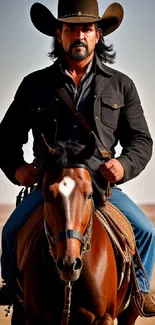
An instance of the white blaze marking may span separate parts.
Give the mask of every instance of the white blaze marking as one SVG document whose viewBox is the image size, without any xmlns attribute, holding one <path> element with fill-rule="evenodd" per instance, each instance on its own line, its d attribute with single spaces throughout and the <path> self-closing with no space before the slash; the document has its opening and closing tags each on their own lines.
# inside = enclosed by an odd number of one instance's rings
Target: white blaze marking
<svg viewBox="0 0 155 325">
<path fill-rule="evenodd" d="M 66 217 L 69 221 L 70 219 L 70 208 L 69 197 L 73 190 L 75 186 L 75 181 L 71 179 L 72 178 L 66 176 L 66 178 L 65 176 L 61 182 L 60 182 L 59 186 L 59 190 L 62 195 L 63 195 L 66 202 Z"/>
<path fill-rule="evenodd" d="M 66 197 L 69 197 L 73 190 L 75 186 L 75 181 L 71 179 L 72 178 L 66 176 L 60 183 L 59 185 L 59 189 L 60 193 Z"/>
</svg>

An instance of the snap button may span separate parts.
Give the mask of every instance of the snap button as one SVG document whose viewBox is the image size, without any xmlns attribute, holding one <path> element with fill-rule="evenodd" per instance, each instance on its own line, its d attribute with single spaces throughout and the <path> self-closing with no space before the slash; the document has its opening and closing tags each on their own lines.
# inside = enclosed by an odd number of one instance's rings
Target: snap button
<svg viewBox="0 0 155 325">
<path fill-rule="evenodd" d="M 115 103 L 113 106 L 114 109 L 118 108 L 118 105 Z"/>
</svg>

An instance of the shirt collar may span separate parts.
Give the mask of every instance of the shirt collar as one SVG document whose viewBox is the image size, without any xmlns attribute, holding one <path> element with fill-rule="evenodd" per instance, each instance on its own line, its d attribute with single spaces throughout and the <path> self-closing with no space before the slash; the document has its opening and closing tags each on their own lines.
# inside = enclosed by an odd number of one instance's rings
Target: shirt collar
<svg viewBox="0 0 155 325">
<path fill-rule="evenodd" d="M 69 75 L 70 77 L 70 75 L 67 70 L 65 66 L 65 63 L 63 59 L 60 59 L 59 62 L 59 66 L 61 70 L 61 72 L 62 72 Z M 93 58 L 89 63 L 86 71 L 85 76 L 91 71 L 93 64 Z"/>
</svg>

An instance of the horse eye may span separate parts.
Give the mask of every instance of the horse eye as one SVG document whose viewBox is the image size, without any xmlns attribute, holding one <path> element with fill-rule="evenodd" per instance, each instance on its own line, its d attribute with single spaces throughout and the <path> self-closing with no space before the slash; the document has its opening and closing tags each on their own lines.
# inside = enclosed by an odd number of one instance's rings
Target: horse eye
<svg viewBox="0 0 155 325">
<path fill-rule="evenodd" d="M 87 200 L 91 198 L 93 193 L 91 191 L 90 193 L 86 195 L 86 198 Z"/>
</svg>

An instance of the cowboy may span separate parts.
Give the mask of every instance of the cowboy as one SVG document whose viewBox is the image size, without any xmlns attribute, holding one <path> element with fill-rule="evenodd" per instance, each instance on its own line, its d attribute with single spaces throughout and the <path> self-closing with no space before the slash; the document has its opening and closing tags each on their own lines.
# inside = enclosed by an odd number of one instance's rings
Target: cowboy
<svg viewBox="0 0 155 325">
<path fill-rule="evenodd" d="M 140 256 L 149 281 L 139 269 L 136 270 L 137 279 L 142 295 L 140 303 L 144 313 L 148 317 L 155 316 L 155 302 L 149 292 L 155 258 L 155 233 L 152 223 L 132 200 L 116 186 L 132 179 L 142 172 L 151 157 L 152 151 L 152 141 L 143 112 L 138 94 L 133 81 L 126 75 L 109 67 L 104 63 L 114 63 L 115 53 L 112 46 L 106 46 L 104 38 L 118 28 L 123 18 L 123 7 L 117 3 L 112 3 L 105 11 L 101 19 L 99 15 L 98 4 L 96 0 L 58 0 L 58 19 L 41 3 L 34 3 L 31 8 L 31 19 L 35 27 L 42 33 L 53 38 L 52 49 L 48 56 L 55 60 L 52 65 L 44 69 L 32 73 L 24 78 L 19 87 L 12 103 L 5 115 L 0 126 L 0 146 L 1 150 L 0 161 L 1 168 L 9 180 L 15 184 L 28 187 L 36 183 L 38 179 L 38 172 L 33 163 L 29 164 L 24 160 L 22 147 L 28 140 L 28 133 L 31 128 L 34 139 L 34 157 L 38 158 L 38 150 L 37 143 L 39 135 L 43 133 L 48 143 L 53 143 L 58 140 L 65 141 L 73 141 L 85 144 L 89 138 L 86 130 L 70 109 L 68 105 L 57 90 L 62 88 L 76 107 L 77 112 L 81 113 L 97 136 L 102 147 L 111 154 L 111 159 L 105 162 L 99 159 L 99 165 L 101 176 L 111 183 L 112 196 L 108 200 L 122 211 L 132 224 Z M 2 233 L 2 277 L 5 283 L 0 292 L 0 305 L 7 303 L 7 284 L 15 240 L 19 230 L 38 205 L 44 202 L 40 188 L 36 188 L 19 204 L 4 226 Z M 122 147 L 122 151 L 119 157 L 115 158 L 115 147 L 119 141 Z"/>
</svg>

